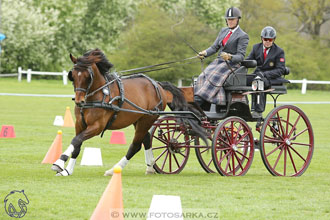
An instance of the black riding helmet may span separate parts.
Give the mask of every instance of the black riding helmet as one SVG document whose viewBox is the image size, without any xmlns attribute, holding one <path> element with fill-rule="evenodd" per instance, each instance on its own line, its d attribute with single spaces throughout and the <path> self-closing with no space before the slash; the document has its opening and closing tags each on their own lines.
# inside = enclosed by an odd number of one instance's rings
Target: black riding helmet
<svg viewBox="0 0 330 220">
<path fill-rule="evenodd" d="M 263 28 L 261 32 L 261 36 L 262 38 L 266 38 L 275 39 L 276 37 L 276 31 L 273 27 L 269 26 L 267 26 Z"/>
<path fill-rule="evenodd" d="M 236 18 L 240 19 L 241 17 L 241 12 L 238 8 L 234 7 L 230 7 L 226 12 L 225 17 L 225 19 Z"/>
<path fill-rule="evenodd" d="M 227 10 L 224 17 L 227 25 L 228 25 L 227 23 L 227 19 L 239 18 L 238 19 L 238 21 L 236 27 L 235 25 L 235 29 L 237 27 L 239 23 L 239 19 L 241 18 L 241 12 L 238 8 L 234 7 L 231 7 L 228 9 Z"/>
</svg>

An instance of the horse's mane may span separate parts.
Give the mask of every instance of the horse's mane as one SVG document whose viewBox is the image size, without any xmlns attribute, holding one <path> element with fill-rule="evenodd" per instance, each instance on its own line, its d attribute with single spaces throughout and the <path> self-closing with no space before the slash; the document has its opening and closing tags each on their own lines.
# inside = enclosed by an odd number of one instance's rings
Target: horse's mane
<svg viewBox="0 0 330 220">
<path fill-rule="evenodd" d="M 106 75 L 106 74 L 109 70 L 109 69 L 113 67 L 113 64 L 107 59 L 105 55 L 100 49 L 96 48 L 88 51 L 82 56 L 78 58 L 74 68 L 79 69 L 86 69 L 94 63 L 96 63 L 97 66 L 99 70 L 102 75 Z"/>
</svg>

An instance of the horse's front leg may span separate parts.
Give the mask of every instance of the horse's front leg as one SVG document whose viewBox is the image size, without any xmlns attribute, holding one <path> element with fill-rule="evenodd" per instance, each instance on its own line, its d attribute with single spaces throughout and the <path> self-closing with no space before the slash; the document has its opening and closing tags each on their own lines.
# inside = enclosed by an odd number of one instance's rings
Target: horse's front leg
<svg viewBox="0 0 330 220">
<path fill-rule="evenodd" d="M 76 165 L 76 160 L 80 152 L 83 141 L 87 140 L 97 135 L 101 132 L 100 128 L 97 126 L 90 126 L 85 130 L 83 131 L 77 135 L 73 138 L 70 145 L 57 161 L 55 162 L 51 168 L 52 170 L 57 172 L 56 176 L 68 176 L 73 174 L 75 163 Z M 65 162 L 69 159 L 70 155 L 71 157 L 66 168 L 64 168 Z"/>
</svg>

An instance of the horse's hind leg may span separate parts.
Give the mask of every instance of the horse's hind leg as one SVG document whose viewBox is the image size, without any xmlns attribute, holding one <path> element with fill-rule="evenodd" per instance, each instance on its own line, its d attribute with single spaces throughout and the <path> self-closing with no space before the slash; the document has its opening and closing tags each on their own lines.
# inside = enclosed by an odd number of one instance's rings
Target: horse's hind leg
<svg viewBox="0 0 330 220">
<path fill-rule="evenodd" d="M 151 156 L 152 152 L 150 146 L 150 139 L 148 145 L 147 141 L 150 137 L 148 131 L 156 119 L 156 117 L 152 117 L 148 116 L 150 117 L 144 117 L 134 124 L 135 128 L 135 135 L 132 144 L 131 144 L 127 153 L 120 161 L 109 170 L 106 171 L 104 175 L 109 176 L 113 174 L 113 171 L 114 167 L 119 166 L 123 168 L 127 165 L 130 159 L 141 149 L 142 144 L 143 142 L 146 147 L 146 143 L 149 147 L 144 149 L 148 149 L 148 152 L 151 152 Z M 150 163 L 150 167 L 153 168 L 148 171 L 148 167 L 147 170 L 146 174 L 153 173 L 154 173 L 153 166 L 153 155 L 151 159 L 150 154 L 150 153 L 147 153 L 148 157 L 148 163 L 146 158 L 146 164 Z"/>
<path fill-rule="evenodd" d="M 146 174 L 154 174 L 155 172 L 153 166 L 155 163 L 155 161 L 151 146 L 151 139 L 150 141 L 151 136 L 149 132 L 148 131 L 144 138 L 143 143 L 145 150 L 145 162 L 147 166 L 146 170 Z"/>
</svg>

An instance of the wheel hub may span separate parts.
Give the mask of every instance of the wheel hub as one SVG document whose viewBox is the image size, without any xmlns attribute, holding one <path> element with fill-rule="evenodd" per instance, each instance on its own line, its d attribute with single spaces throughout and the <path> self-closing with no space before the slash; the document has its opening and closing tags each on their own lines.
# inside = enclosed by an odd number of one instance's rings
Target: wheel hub
<svg viewBox="0 0 330 220">
<path fill-rule="evenodd" d="M 285 143 L 289 146 L 291 145 L 291 141 L 289 139 L 285 139 Z"/>
<path fill-rule="evenodd" d="M 237 151 L 238 149 L 236 145 L 235 144 L 231 144 L 233 145 L 231 146 L 234 151 Z"/>
<path fill-rule="evenodd" d="M 179 152 L 178 143 L 177 139 L 172 138 L 172 139 L 169 140 L 169 150 L 172 154 L 177 153 Z"/>
</svg>

